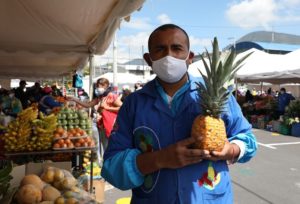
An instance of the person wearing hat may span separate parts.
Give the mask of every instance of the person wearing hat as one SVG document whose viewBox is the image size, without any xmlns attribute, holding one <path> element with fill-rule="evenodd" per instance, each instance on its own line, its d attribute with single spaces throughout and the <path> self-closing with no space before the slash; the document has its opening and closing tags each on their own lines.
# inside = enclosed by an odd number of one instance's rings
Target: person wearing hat
<svg viewBox="0 0 300 204">
<path fill-rule="evenodd" d="M 21 101 L 23 109 L 26 109 L 29 105 L 29 100 L 26 90 L 26 86 L 27 84 L 25 80 L 21 80 L 19 83 L 19 86 L 20 87 L 16 88 L 15 93 L 15 97 L 16 97 Z"/>
<path fill-rule="evenodd" d="M 52 96 L 52 92 L 53 92 L 52 88 L 48 86 L 47 86 L 43 88 L 42 93 L 45 95 L 40 99 L 39 103 L 39 107 L 38 105 L 40 111 L 46 114 L 50 114 L 53 108 L 55 107 L 59 107 L 63 105 L 62 103 L 56 101 L 54 97 Z"/>
</svg>

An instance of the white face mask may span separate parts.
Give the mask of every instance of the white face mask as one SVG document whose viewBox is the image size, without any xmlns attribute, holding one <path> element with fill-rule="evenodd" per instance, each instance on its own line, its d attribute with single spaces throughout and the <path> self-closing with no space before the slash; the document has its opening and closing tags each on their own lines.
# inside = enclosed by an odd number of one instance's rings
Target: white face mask
<svg viewBox="0 0 300 204">
<path fill-rule="evenodd" d="M 100 88 L 97 88 L 97 91 L 99 95 L 102 95 L 105 91 L 106 90 L 102 87 L 98 87 Z"/>
<path fill-rule="evenodd" d="M 10 96 L 8 97 L 13 98 L 15 95 L 16 94 L 12 93 L 8 95 Z"/>
<path fill-rule="evenodd" d="M 155 61 L 152 61 L 152 68 L 154 73 L 162 80 L 168 83 L 174 83 L 179 81 L 184 75 L 187 71 L 187 66 L 186 61 L 189 56 L 189 54 L 186 59 L 182 60 L 182 59 L 175 58 L 169 55 L 167 56 Z"/>
</svg>

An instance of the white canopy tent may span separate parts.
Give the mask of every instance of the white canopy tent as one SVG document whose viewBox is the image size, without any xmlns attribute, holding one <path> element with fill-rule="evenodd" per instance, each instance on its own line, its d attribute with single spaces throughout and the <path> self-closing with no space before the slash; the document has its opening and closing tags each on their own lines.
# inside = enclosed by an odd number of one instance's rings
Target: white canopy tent
<svg viewBox="0 0 300 204">
<path fill-rule="evenodd" d="M 73 71 L 81 69 L 94 54 L 102 55 L 111 42 L 115 32 L 119 27 L 122 20 L 141 7 L 145 0 L 49 0 L 32 0 L 28 1 L 18 0 L 4 0 L 0 2 L 0 78 L 42 79 L 47 78 L 58 78 L 68 74 Z"/>
<path fill-rule="evenodd" d="M 253 83 L 266 82 L 278 84 L 291 83 L 300 83 L 300 49 L 285 55 L 275 54 L 269 54 L 259 50 L 255 49 L 251 49 L 237 55 L 236 60 L 237 60 L 249 53 L 253 52 L 244 62 L 242 68 L 237 72 L 236 77 L 237 81 L 241 83 Z M 193 75 L 200 76 L 198 69 L 202 71 L 205 70 L 202 60 L 198 60 L 200 61 L 195 62 L 189 66 L 189 72 Z"/>
</svg>

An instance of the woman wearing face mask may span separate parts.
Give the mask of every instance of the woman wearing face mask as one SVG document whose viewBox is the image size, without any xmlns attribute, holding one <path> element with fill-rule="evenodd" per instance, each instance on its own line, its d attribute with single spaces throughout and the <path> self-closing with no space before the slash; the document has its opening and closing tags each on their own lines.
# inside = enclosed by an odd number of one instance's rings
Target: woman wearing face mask
<svg viewBox="0 0 300 204">
<path fill-rule="evenodd" d="M 106 148 L 107 144 L 107 140 L 109 137 L 119 110 L 122 105 L 121 97 L 118 94 L 114 93 L 112 87 L 110 87 L 108 79 L 104 78 L 99 78 L 96 83 L 94 94 L 94 99 L 89 102 L 83 102 L 76 98 L 68 98 L 68 100 L 71 100 L 86 108 L 90 108 L 91 107 L 95 109 L 96 115 L 97 126 L 99 130 L 100 134 L 100 140 L 102 144 L 104 149 Z"/>
</svg>

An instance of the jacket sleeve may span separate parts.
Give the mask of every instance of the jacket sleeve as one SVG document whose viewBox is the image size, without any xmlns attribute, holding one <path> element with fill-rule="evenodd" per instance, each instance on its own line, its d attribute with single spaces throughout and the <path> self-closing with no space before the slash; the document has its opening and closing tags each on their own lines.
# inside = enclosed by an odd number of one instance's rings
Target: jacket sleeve
<svg viewBox="0 0 300 204">
<path fill-rule="evenodd" d="M 62 104 L 56 101 L 50 96 L 48 97 L 46 97 L 44 101 L 48 106 L 52 108 L 57 107 L 63 106 L 62 105 Z"/>
<path fill-rule="evenodd" d="M 136 157 L 142 152 L 133 146 L 133 132 L 131 123 L 135 118 L 131 118 L 130 109 L 128 103 L 124 103 L 119 111 L 116 123 L 112 132 L 109 139 L 109 143 L 107 148 L 104 154 L 104 161 L 101 173 L 101 176 L 105 179 L 110 183 L 116 187 L 123 190 L 131 189 L 139 186 L 143 184 L 144 180 L 144 176 L 139 172 L 136 162 Z"/>
<path fill-rule="evenodd" d="M 241 147 L 242 145 L 241 153 L 238 159 L 238 162 L 243 163 L 248 161 L 254 156 L 255 156 L 257 149 L 257 143 L 255 135 L 252 132 L 252 127 L 243 115 L 243 114 L 240 107 L 235 98 L 231 95 L 228 100 L 227 110 L 225 112 L 222 117 L 225 122 L 227 135 L 229 141 L 237 144 Z"/>
</svg>

